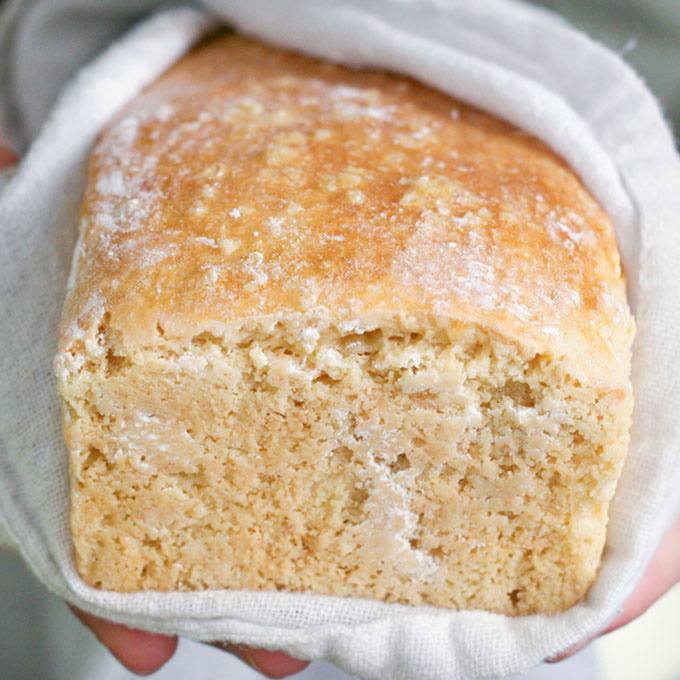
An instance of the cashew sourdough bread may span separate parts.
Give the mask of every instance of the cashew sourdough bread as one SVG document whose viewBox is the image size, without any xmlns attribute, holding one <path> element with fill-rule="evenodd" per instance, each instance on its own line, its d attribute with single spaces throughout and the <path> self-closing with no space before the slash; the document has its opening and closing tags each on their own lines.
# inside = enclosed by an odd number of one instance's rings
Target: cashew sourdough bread
<svg viewBox="0 0 680 680">
<path fill-rule="evenodd" d="M 72 531 L 77 569 L 86 583 L 114 591 L 236 589 L 300 591 L 520 615 L 561 611 L 582 598 L 595 577 L 605 538 L 608 508 L 626 452 L 631 413 L 630 352 L 633 330 L 612 223 L 567 165 L 544 145 L 518 129 L 404 77 L 328 64 L 227 34 L 201 44 L 127 106 L 105 129 L 92 152 L 82 208 L 81 235 L 64 312 L 56 367 L 70 461 Z"/>
</svg>

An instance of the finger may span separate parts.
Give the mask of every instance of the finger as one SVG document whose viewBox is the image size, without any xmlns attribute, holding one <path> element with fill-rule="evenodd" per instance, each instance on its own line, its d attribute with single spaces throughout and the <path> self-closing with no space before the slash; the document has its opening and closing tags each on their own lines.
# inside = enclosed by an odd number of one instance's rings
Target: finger
<svg viewBox="0 0 680 680">
<path fill-rule="evenodd" d="M 604 630 L 602 634 L 611 632 L 627 624 L 641 615 L 673 586 L 680 582 L 680 521 L 679 519 L 666 535 L 652 559 L 635 591 L 625 604 L 623 610 L 613 623 Z"/>
<path fill-rule="evenodd" d="M 309 662 L 293 658 L 280 651 L 272 651 L 261 649 L 250 649 L 250 659 L 256 669 L 268 678 L 284 678 L 304 670 L 309 664 Z"/>
<path fill-rule="evenodd" d="M 245 663 L 269 678 L 284 678 L 302 671 L 308 666 L 309 662 L 293 658 L 283 652 L 252 648 L 242 645 L 219 642 L 213 642 L 212 645 L 234 654 Z"/>
<path fill-rule="evenodd" d="M 578 644 L 571 647 L 567 650 L 555 656 L 546 659 L 546 663 L 558 663 L 565 660 L 570 657 L 575 655 L 587 647 L 597 636 L 592 636 L 584 641 Z"/>
<path fill-rule="evenodd" d="M 627 624 L 640 616 L 673 586 L 680 582 L 680 520 L 678 520 L 664 537 L 634 592 L 625 604 L 622 613 L 605 630 L 574 646 L 547 661 L 551 663 L 559 662 L 581 651 L 597 637 L 613 631 Z"/>
<path fill-rule="evenodd" d="M 15 164 L 17 160 L 17 158 L 14 154 L 9 148 L 5 147 L 0 143 L 0 170 L 4 169 Z"/>
<path fill-rule="evenodd" d="M 177 638 L 175 637 L 135 630 L 128 627 L 101 619 L 72 607 L 73 612 L 79 620 L 93 632 L 96 637 L 113 655 L 119 662 L 129 670 L 140 675 L 148 675 L 160 669 L 173 655 L 177 646 Z"/>
</svg>

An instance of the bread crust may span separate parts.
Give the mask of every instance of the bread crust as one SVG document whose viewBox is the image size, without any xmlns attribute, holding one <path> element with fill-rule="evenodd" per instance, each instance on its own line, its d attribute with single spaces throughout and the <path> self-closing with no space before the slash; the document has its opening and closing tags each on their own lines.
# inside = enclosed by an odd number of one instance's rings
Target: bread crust
<svg viewBox="0 0 680 680">
<path fill-rule="evenodd" d="M 505 123 L 410 80 L 387 74 L 352 70 L 263 46 L 236 36 L 224 36 L 192 52 L 123 110 L 104 132 L 92 155 L 82 213 L 84 235 L 75 286 L 66 307 L 59 349 L 67 349 L 77 328 L 88 328 L 103 308 L 126 346 L 154 342 L 160 325 L 168 334 L 198 334 L 240 318 L 322 306 L 345 318 L 396 310 L 414 314 L 426 308 L 436 314 L 486 325 L 507 336 L 574 361 L 571 369 L 585 380 L 610 386 L 627 384 L 631 325 L 612 222 L 564 162 L 537 140 Z"/>
<path fill-rule="evenodd" d="M 547 146 L 508 124 L 404 77 L 329 64 L 224 34 L 199 46 L 121 111 L 100 136 L 90 159 L 72 286 L 65 305 L 56 366 L 64 406 L 64 432 L 71 451 L 72 519 L 78 567 L 88 583 L 119 590 L 225 587 L 284 588 L 514 613 L 558 611 L 581 597 L 594 577 L 604 537 L 608 504 L 625 455 L 631 407 L 630 356 L 633 328 L 612 223 L 578 178 Z M 206 540 L 182 560 L 162 542 L 186 540 L 170 507 L 149 532 L 129 516 L 167 505 L 157 488 L 139 505 L 150 484 L 148 453 L 163 434 L 158 415 L 175 398 L 150 396 L 165 389 L 161 361 L 176 361 L 175 383 L 188 403 L 162 417 L 205 425 L 207 440 L 187 443 L 195 426 L 176 429 L 164 446 L 197 461 L 210 447 L 210 398 L 196 415 L 188 402 L 202 403 L 208 389 L 190 375 L 213 370 L 215 355 L 235 359 L 246 383 L 259 371 L 267 371 L 268 390 L 289 389 L 293 403 L 313 404 L 319 393 L 293 384 L 293 369 L 273 374 L 278 352 L 315 357 L 313 383 L 324 370 L 323 390 L 367 370 L 369 356 L 373 379 L 402 350 L 405 342 L 420 356 L 435 357 L 423 380 L 403 375 L 418 368 L 406 362 L 379 383 L 400 386 L 406 416 L 427 401 L 434 417 L 457 407 L 452 391 L 434 374 L 484 376 L 494 396 L 477 399 L 475 408 L 489 409 L 488 430 L 511 418 L 516 461 L 498 459 L 492 472 L 477 470 L 491 524 L 464 531 L 498 530 L 508 540 L 488 559 L 523 576 L 503 578 L 487 599 L 472 576 L 461 587 L 413 585 L 413 565 L 386 581 L 383 551 L 399 550 L 401 564 L 431 565 L 446 562 L 444 545 L 472 539 L 459 527 L 431 545 L 413 527 L 420 522 L 430 533 L 445 520 L 426 519 L 440 492 L 450 513 L 474 511 L 437 482 L 430 461 L 454 448 L 453 439 L 409 460 L 411 478 L 399 467 L 396 447 L 380 488 L 374 452 L 336 442 L 333 474 L 341 474 L 343 450 L 353 450 L 346 469 L 376 472 L 347 494 L 369 495 L 358 543 L 369 579 L 352 583 L 340 566 L 331 581 L 298 575 L 312 570 L 309 543 L 268 555 L 278 574 L 255 577 L 185 564 L 206 560 Z M 569 552 L 539 559 L 514 550 L 507 515 L 517 516 L 525 551 L 568 535 Z M 525 527 L 518 499 L 506 507 L 493 501 L 511 494 L 513 466 L 519 498 L 533 493 L 542 498 Z M 154 473 L 172 480 L 196 473 L 156 453 Z M 340 379 L 310 347 L 326 341 L 344 362 Z M 370 492 L 403 510 L 397 525 L 370 507 Z M 418 499 L 419 512 L 404 509 L 390 484 L 398 482 Z M 377 522 L 385 523 L 402 541 L 374 540 Z M 342 348 L 372 338 L 353 365 Z M 549 532 L 538 518 L 552 504 L 560 509 Z M 455 493 L 467 494 L 476 484 L 449 474 Z M 495 434 L 485 455 L 492 460 L 506 440 Z M 210 503 L 227 517 L 228 491 Z M 248 449 L 247 433 L 223 446 Z M 562 439 L 542 439 L 548 420 Z M 529 462 L 534 439 L 544 468 Z M 449 580 L 468 572 L 448 561 Z M 132 572 L 116 560 L 130 549 Z M 468 406 L 460 426 L 466 431 L 472 421 Z M 257 485 L 256 478 L 252 470 L 239 483 Z M 130 417 L 145 413 L 130 435 Z M 143 457 L 125 467 L 132 450 Z M 121 491 L 127 478 L 137 492 Z M 313 419 L 315 406 L 298 414 Z"/>
</svg>

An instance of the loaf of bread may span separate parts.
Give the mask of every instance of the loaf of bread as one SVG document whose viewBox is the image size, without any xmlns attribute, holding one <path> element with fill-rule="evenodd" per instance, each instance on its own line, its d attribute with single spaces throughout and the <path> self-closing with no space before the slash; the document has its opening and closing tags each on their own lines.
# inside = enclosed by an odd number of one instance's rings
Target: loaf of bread
<svg viewBox="0 0 680 680">
<path fill-rule="evenodd" d="M 70 463 L 72 532 L 78 571 L 91 586 L 118 591 L 232 589 L 299 591 L 519 615 L 564 610 L 582 597 L 596 576 L 606 532 L 608 509 L 627 449 L 631 413 L 630 352 L 633 330 L 612 224 L 575 174 L 542 143 L 511 126 L 402 76 L 340 67 L 221 34 L 198 47 L 126 107 L 104 131 L 92 153 L 82 209 L 81 235 L 65 309 L 56 364 Z"/>
</svg>

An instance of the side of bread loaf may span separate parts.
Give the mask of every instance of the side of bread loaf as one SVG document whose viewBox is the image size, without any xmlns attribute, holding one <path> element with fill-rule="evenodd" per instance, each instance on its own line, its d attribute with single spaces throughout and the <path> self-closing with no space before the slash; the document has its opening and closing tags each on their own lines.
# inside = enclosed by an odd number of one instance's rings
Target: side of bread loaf
<svg viewBox="0 0 680 680">
<path fill-rule="evenodd" d="M 405 78 L 329 65 L 231 36 L 220 36 L 196 49 L 127 107 L 103 134 L 92 155 L 84 201 L 77 266 L 65 309 L 56 365 L 70 456 L 73 540 L 78 571 L 93 586 L 121 591 L 218 588 L 283 589 L 516 614 L 559 611 L 581 598 L 595 577 L 606 532 L 607 510 L 626 451 L 632 403 L 629 377 L 632 324 L 611 223 L 574 174 L 547 148 L 522 132 Z"/>
</svg>

